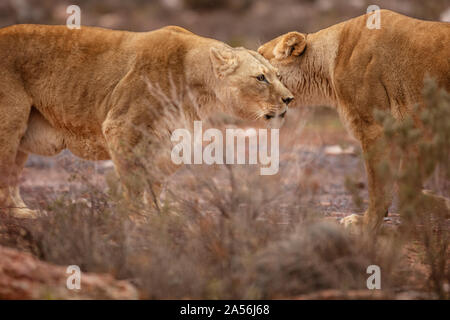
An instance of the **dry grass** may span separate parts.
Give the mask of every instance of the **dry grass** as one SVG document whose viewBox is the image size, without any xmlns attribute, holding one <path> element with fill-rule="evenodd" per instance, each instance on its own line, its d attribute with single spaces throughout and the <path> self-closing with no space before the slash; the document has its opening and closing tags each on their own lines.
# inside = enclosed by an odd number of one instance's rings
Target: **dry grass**
<svg viewBox="0 0 450 320">
<path fill-rule="evenodd" d="M 7 229 L 6 236 L 0 237 L 0 243 L 30 251 L 43 260 L 62 265 L 79 265 L 83 271 L 108 272 L 120 279 L 128 279 L 137 285 L 143 298 L 159 299 L 182 298 L 220 299 L 307 297 L 331 289 L 337 292 L 366 292 L 366 267 L 373 264 L 381 266 L 383 294 L 387 297 L 448 298 L 448 220 L 437 209 L 426 215 L 420 214 L 416 201 L 421 201 L 408 191 L 409 180 L 402 180 L 406 175 L 398 175 L 401 204 L 399 210 L 404 218 L 400 227 L 393 226 L 368 244 L 358 235 L 351 235 L 339 225 L 336 218 L 324 213 L 317 206 L 321 186 L 333 181 L 319 179 L 312 164 L 325 161 L 323 153 L 306 157 L 298 151 L 299 141 L 315 139 L 318 145 L 328 135 L 334 140 L 339 129 L 327 110 L 319 110 L 326 127 L 321 127 L 314 119 L 301 131 L 308 119 L 303 112 L 293 113 L 282 136 L 280 153 L 281 161 L 280 172 L 273 176 L 259 176 L 259 166 L 238 165 L 220 166 L 194 165 L 183 167 L 168 182 L 158 207 L 152 205 L 130 206 L 122 197 L 117 179 L 112 171 L 100 174 L 101 180 L 97 181 L 92 167 L 78 161 L 64 165 L 74 180 L 71 184 L 78 186 L 56 195 L 49 193 L 33 194 L 40 199 L 33 204 L 45 214 L 36 220 L 27 222 L 3 217 L 0 226 Z M 445 141 L 449 134 L 441 112 L 448 112 L 448 99 L 430 87 L 428 94 L 437 99 L 429 102 L 439 107 L 432 109 L 431 126 L 437 122 L 438 136 L 445 140 L 434 139 L 436 152 L 430 170 L 440 162 L 440 178 L 445 171 Z M 138 165 L 143 178 L 135 182 L 151 186 L 151 180 L 164 174 L 143 155 Z M 228 117 L 218 117 L 211 122 L 217 127 L 230 125 Z M 391 129 L 396 137 L 405 127 Z M 323 132 L 322 139 L 315 135 Z M 351 296 L 358 299 L 359 293 Z"/>
<path fill-rule="evenodd" d="M 330 288 L 342 290 L 364 288 L 366 276 L 365 271 L 375 253 L 370 254 L 335 223 L 322 221 L 319 213 L 308 210 L 308 203 L 314 199 L 307 182 L 303 182 L 294 188 L 286 188 L 278 177 L 260 177 L 257 170 L 232 167 L 226 167 L 221 169 L 205 168 L 189 168 L 182 174 L 195 176 L 195 180 L 184 177 L 183 183 L 166 194 L 166 198 L 160 210 L 148 209 L 145 214 L 134 212 L 122 200 L 92 187 L 84 201 L 73 202 L 70 198 L 63 197 L 46 208 L 47 215 L 24 226 L 28 237 L 34 245 L 30 250 L 43 260 L 63 265 L 77 264 L 85 271 L 108 272 L 121 279 L 130 279 L 137 284 L 144 298 L 193 298 L 224 299 L 288 297 Z M 209 170 L 216 170 L 215 179 L 211 179 Z"/>
</svg>

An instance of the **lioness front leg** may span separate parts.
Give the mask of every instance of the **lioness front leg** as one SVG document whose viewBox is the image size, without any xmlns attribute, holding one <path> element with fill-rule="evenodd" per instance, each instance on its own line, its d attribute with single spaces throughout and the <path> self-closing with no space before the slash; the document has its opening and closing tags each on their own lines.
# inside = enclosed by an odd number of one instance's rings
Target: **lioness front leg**
<svg viewBox="0 0 450 320">
<path fill-rule="evenodd" d="M 361 140 L 368 183 L 369 199 L 369 206 L 363 216 L 353 214 L 342 219 L 341 223 L 347 226 L 353 225 L 363 227 L 369 234 L 373 234 L 377 232 L 383 221 L 383 219 L 387 214 L 393 198 L 393 190 L 394 182 L 391 175 L 382 171 L 381 165 L 389 160 L 388 155 L 389 154 L 388 147 L 383 137 L 381 129 L 377 127 L 372 127 L 366 130 L 368 134 L 363 136 Z M 370 135 L 372 132 L 372 138 Z"/>
<path fill-rule="evenodd" d="M 148 148 L 159 148 L 151 143 L 144 137 L 145 133 L 127 122 L 123 121 L 110 121 L 105 123 L 103 129 L 105 137 L 107 141 L 109 151 L 122 187 L 122 191 L 126 199 L 134 208 L 140 208 L 144 203 L 154 207 L 159 207 L 159 198 L 162 188 L 162 184 L 166 176 L 171 174 L 177 168 L 170 166 L 159 166 L 158 159 L 155 158 L 158 154 L 157 150 L 152 150 Z"/>
</svg>

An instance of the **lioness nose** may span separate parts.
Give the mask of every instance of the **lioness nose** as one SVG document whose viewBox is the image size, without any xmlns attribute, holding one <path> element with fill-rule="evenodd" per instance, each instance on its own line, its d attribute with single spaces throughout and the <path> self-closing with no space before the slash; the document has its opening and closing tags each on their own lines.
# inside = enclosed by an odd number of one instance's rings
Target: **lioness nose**
<svg viewBox="0 0 450 320">
<path fill-rule="evenodd" d="M 292 97 L 284 97 L 286 98 L 282 98 L 282 100 L 287 106 L 294 98 Z"/>
</svg>

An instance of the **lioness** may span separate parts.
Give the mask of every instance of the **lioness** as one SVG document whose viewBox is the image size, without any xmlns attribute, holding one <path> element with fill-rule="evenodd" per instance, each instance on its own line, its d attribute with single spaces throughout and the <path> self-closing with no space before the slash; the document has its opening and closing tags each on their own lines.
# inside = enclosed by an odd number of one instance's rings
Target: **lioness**
<svg viewBox="0 0 450 320">
<path fill-rule="evenodd" d="M 130 168 L 126 166 L 124 159 L 133 157 L 132 149 L 142 139 L 142 128 L 152 134 L 157 134 L 167 103 L 148 90 L 149 84 L 158 88 L 161 94 L 170 97 L 173 90 L 178 90 L 177 96 L 181 99 L 183 112 L 195 119 L 201 119 L 214 111 L 223 110 L 245 119 L 255 119 L 262 118 L 270 121 L 285 114 L 288 104 L 293 98 L 289 90 L 279 81 L 275 68 L 258 53 L 241 48 L 232 48 L 219 41 L 198 36 L 180 27 L 170 26 L 155 31 L 139 33 L 110 30 L 92 27 L 83 27 L 79 30 L 70 30 L 64 26 L 16 25 L 0 29 L 0 210 L 18 217 L 32 217 L 35 213 L 26 207 L 19 194 L 18 178 L 29 153 L 50 156 L 55 155 L 66 148 L 79 157 L 92 160 L 112 159 L 123 184 Z M 173 88 L 179 84 L 184 88 Z"/>
<path fill-rule="evenodd" d="M 392 181 L 383 181 L 377 165 L 389 154 L 389 148 L 382 142 L 383 130 L 381 124 L 376 121 L 373 114 L 375 109 L 388 110 L 396 119 L 401 120 L 406 113 L 411 114 L 414 104 L 423 104 L 422 95 L 424 77 L 428 75 L 436 80 L 440 87 L 450 90 L 450 23 L 423 21 L 404 16 L 388 10 L 380 10 L 380 29 L 370 29 L 366 26 L 369 14 L 357 17 L 311 34 L 292 32 L 282 35 L 261 46 L 258 51 L 279 69 L 284 83 L 294 94 L 297 102 L 301 104 L 322 104 L 335 106 L 351 134 L 360 141 L 365 157 L 370 201 L 369 206 L 362 219 L 357 214 L 344 218 L 343 224 L 364 224 L 370 231 L 377 231 L 392 201 Z"/>
</svg>

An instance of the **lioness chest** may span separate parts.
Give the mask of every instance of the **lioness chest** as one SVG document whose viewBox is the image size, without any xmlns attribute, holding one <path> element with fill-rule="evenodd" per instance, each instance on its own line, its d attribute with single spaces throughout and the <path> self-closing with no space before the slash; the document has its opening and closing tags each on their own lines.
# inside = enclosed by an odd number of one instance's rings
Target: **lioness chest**
<svg viewBox="0 0 450 320">
<path fill-rule="evenodd" d="M 34 108 L 32 108 L 26 131 L 20 143 L 20 149 L 25 152 L 30 153 L 47 156 L 52 156 L 57 154 L 64 149 L 68 149 L 74 154 L 82 158 L 90 160 L 103 160 L 110 159 L 105 138 L 101 132 L 100 128 L 90 128 L 84 127 L 83 130 L 72 130 L 75 128 L 57 128 L 53 126 L 43 117 L 41 113 Z"/>
</svg>

